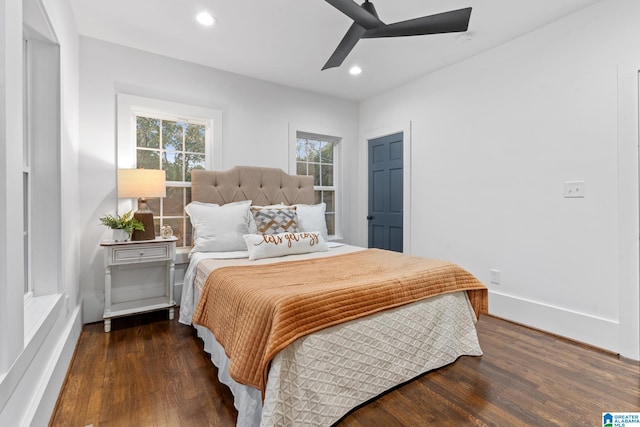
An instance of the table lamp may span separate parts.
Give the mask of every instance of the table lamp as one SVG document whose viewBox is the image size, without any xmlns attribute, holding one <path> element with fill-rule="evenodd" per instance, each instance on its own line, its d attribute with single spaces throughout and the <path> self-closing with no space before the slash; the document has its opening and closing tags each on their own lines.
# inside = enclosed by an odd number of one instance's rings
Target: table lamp
<svg viewBox="0 0 640 427">
<path fill-rule="evenodd" d="M 131 240 L 135 241 L 155 239 L 155 229 L 153 216 L 153 212 L 147 207 L 147 198 L 160 198 L 166 197 L 165 170 L 145 169 L 118 169 L 118 198 L 138 198 L 138 210 L 134 213 L 134 217 L 144 224 L 145 231 L 134 230 Z"/>
</svg>

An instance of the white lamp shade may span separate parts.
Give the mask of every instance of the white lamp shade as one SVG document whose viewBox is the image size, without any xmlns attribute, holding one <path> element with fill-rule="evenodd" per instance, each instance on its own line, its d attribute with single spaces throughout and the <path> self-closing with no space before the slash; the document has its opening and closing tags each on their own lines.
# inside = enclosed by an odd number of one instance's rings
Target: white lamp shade
<svg viewBox="0 0 640 427">
<path fill-rule="evenodd" d="M 155 198 L 166 197 L 165 170 L 143 169 L 118 169 L 118 197 L 123 198 Z"/>
</svg>

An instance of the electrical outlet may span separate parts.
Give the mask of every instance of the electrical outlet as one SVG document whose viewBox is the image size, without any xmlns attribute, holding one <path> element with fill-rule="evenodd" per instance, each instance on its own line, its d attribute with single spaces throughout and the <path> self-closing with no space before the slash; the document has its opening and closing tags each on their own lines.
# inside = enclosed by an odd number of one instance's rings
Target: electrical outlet
<svg viewBox="0 0 640 427">
<path fill-rule="evenodd" d="M 499 285 L 500 283 L 500 270 L 494 269 L 490 269 L 490 282 L 493 284 Z"/>
<path fill-rule="evenodd" d="M 564 198 L 585 198 L 585 185 L 584 181 L 568 181 L 564 183 Z"/>
</svg>

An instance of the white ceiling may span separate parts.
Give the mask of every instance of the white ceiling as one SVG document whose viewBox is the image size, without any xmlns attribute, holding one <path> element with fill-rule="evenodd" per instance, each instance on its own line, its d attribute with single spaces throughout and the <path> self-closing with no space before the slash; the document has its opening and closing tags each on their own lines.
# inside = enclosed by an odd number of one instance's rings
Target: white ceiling
<svg viewBox="0 0 640 427">
<path fill-rule="evenodd" d="M 83 35 L 244 75 L 293 87 L 355 100 L 360 100 L 390 89 L 501 44 L 599 1 L 593 0 L 372 0 L 382 21 L 389 23 L 471 6 L 473 9 L 468 32 L 470 39 L 458 33 L 383 39 L 365 39 L 360 41 L 340 68 L 320 71 L 353 21 L 323 0 L 71 0 L 79 33 Z M 195 20 L 195 14 L 206 9 L 219 20 L 215 27 L 201 27 Z M 364 72 L 355 78 L 347 72 L 356 63 Z"/>
</svg>

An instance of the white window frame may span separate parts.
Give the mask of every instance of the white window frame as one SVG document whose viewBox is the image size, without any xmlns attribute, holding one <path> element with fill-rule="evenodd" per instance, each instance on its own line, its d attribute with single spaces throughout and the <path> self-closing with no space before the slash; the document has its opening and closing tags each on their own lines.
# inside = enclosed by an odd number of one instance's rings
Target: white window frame
<svg viewBox="0 0 640 427">
<path fill-rule="evenodd" d="M 326 141 L 334 142 L 333 162 L 334 180 L 334 187 L 314 186 L 314 191 L 329 190 L 334 190 L 334 204 L 335 214 L 334 234 L 329 236 L 329 240 L 339 240 L 343 238 L 342 227 L 342 217 L 343 213 L 342 192 L 343 185 L 342 178 L 342 155 L 343 137 L 344 133 L 338 130 L 320 127 L 316 125 L 307 125 L 292 123 L 289 126 L 289 174 L 297 174 L 296 155 L 297 142 L 299 133 L 306 138 L 313 137 Z"/>
<path fill-rule="evenodd" d="M 0 21 L 4 49 L 0 54 L 5 66 L 0 81 L 4 88 L 0 101 L 5 119 L 0 125 L 0 132 L 9 143 L 0 148 L 0 221 L 3 225 L 0 235 L 0 269 L 3 273 L 0 284 L 0 413 L 11 413 L 10 405 L 18 405 L 30 410 L 12 418 L 28 423 L 41 411 L 32 404 L 38 402 L 42 393 L 49 393 L 50 384 L 41 383 L 48 379 L 56 366 L 46 366 L 35 362 L 57 359 L 41 355 L 52 350 L 62 350 L 61 341 L 55 336 L 56 328 L 64 324 L 69 316 L 63 285 L 62 244 L 63 208 L 62 204 L 61 121 L 62 110 L 60 46 L 46 10 L 40 0 L 25 0 L 21 2 L 6 2 Z M 25 166 L 25 126 L 29 126 L 27 137 L 31 144 L 29 171 L 30 190 L 23 190 Z M 23 209 L 25 203 L 29 204 L 28 225 L 33 232 L 27 236 L 30 242 L 28 249 L 30 264 L 25 264 Z M 24 291 L 25 269 L 29 269 L 32 286 L 28 299 Z M 25 49 L 24 40 L 31 40 L 33 49 Z M 24 397 L 31 399 L 31 405 L 23 404 Z M 29 115 L 26 122 L 22 115 Z"/>
<path fill-rule="evenodd" d="M 176 121 L 194 122 L 206 125 L 205 167 L 209 170 L 220 170 L 222 166 L 222 111 L 203 107 L 119 93 L 117 97 L 117 169 L 136 168 L 136 119 L 138 115 Z M 123 213 L 136 208 L 137 201 L 133 199 L 118 199 L 118 213 Z M 190 182 L 178 182 L 168 181 L 166 185 L 174 187 L 190 187 Z"/>
<path fill-rule="evenodd" d="M 61 163 L 60 148 L 61 134 L 60 121 L 61 109 L 60 48 L 54 34 L 42 34 L 26 24 L 23 27 L 23 105 L 23 137 L 22 158 L 23 189 L 22 194 L 23 210 L 23 221 L 28 222 L 23 230 L 24 258 L 24 279 L 27 283 L 27 288 L 24 294 L 25 307 L 30 304 L 31 299 L 61 293 L 62 214 L 61 199 Z M 30 328 L 26 323 L 25 332 Z M 25 314 L 26 319 L 32 317 Z"/>
<path fill-rule="evenodd" d="M 23 196 L 23 220 L 24 286 L 24 300 L 26 305 L 33 296 L 33 286 L 31 278 L 31 229 L 32 229 L 30 216 L 31 208 L 31 201 L 30 196 L 31 192 L 30 183 L 31 179 L 30 160 L 31 147 L 30 128 L 31 85 L 30 70 L 31 66 L 29 57 L 30 47 L 30 39 L 25 35 L 23 35 L 23 137 Z"/>
</svg>

